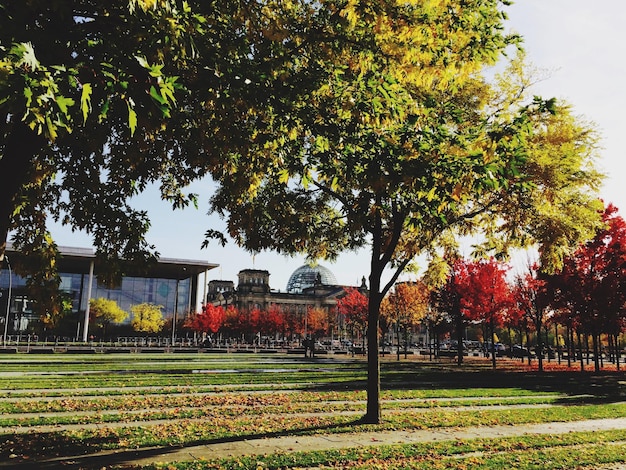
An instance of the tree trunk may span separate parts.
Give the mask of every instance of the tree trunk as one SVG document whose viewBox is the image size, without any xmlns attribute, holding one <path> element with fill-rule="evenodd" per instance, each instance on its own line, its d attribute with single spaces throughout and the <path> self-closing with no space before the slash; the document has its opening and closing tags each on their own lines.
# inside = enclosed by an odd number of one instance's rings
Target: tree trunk
<svg viewBox="0 0 626 470">
<path fill-rule="evenodd" d="M 545 333 L 545 338 L 544 343 L 546 351 L 546 355 L 548 362 L 551 362 L 550 351 L 551 353 L 551 348 L 549 340 L 549 332 L 547 324 L 546 324 L 544 329 Z"/>
<path fill-rule="evenodd" d="M 537 351 L 538 363 L 538 371 L 541 372 L 543 371 L 543 353 L 545 348 L 543 342 L 542 333 L 541 328 L 542 330 L 542 324 L 538 321 L 535 326 L 537 333 L 537 347 L 538 353 Z"/>
<path fill-rule="evenodd" d="M 527 357 L 528 365 L 530 366 L 532 362 L 531 353 L 530 336 L 527 326 L 525 330 L 526 338 L 526 348 L 528 351 L 528 359 Z M 522 357 L 522 361 L 523 363 L 523 359 Z"/>
<path fill-rule="evenodd" d="M 463 315 L 459 308 L 456 313 L 457 321 L 456 327 L 457 335 L 457 364 L 460 366 L 463 362 Z"/>
<path fill-rule="evenodd" d="M 404 328 L 404 358 L 407 359 L 408 357 L 409 336 L 409 331 L 408 326 Z"/>
<path fill-rule="evenodd" d="M 561 344 L 560 343 L 558 331 L 558 325 L 555 321 L 555 346 L 557 354 L 557 362 L 559 365 L 561 364 L 562 354 Z"/>
<path fill-rule="evenodd" d="M 575 350 L 574 347 L 574 341 L 573 330 L 570 325 L 566 325 L 567 343 L 567 356 L 568 368 L 572 366 L 572 364 L 571 357 Z"/>
<path fill-rule="evenodd" d="M 495 327 L 493 319 L 491 319 L 489 324 L 491 340 L 492 356 L 492 366 L 493 370 L 496 370 L 496 357 L 495 336 Z"/>
<path fill-rule="evenodd" d="M 380 278 L 372 279 L 376 276 L 370 276 L 370 294 L 368 304 L 368 326 L 367 333 L 368 345 L 367 349 L 368 363 L 367 398 L 367 403 L 366 414 L 361 421 L 368 424 L 379 424 L 381 420 L 380 393 L 380 376 L 379 343 L 378 332 L 380 297 Z"/>
<path fill-rule="evenodd" d="M 580 363 L 581 371 L 585 371 L 584 364 L 583 350 L 582 343 L 582 335 L 579 331 L 578 333 L 578 342 L 580 358 Z"/>
<path fill-rule="evenodd" d="M 39 136 L 18 119 L 13 123 L 0 160 L 0 261 L 4 256 L 11 218 L 15 207 L 15 198 L 24 185 L 28 181 L 34 158 L 41 152 L 45 142 L 45 137 Z"/>
<path fill-rule="evenodd" d="M 592 336 L 592 343 L 594 358 L 594 368 L 595 372 L 599 372 L 601 368 L 600 365 L 600 355 L 599 338 L 599 334 L 598 334 L 594 332 Z"/>
<path fill-rule="evenodd" d="M 396 325 L 396 329 L 397 353 L 397 361 L 400 361 L 400 327 L 397 323 Z"/>
</svg>

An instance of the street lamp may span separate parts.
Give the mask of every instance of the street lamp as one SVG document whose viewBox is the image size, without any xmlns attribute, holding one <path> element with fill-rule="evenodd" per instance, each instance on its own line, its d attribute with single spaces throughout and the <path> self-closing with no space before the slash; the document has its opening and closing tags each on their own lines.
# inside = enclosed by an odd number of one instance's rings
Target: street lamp
<svg viewBox="0 0 626 470">
<path fill-rule="evenodd" d="M 8 256 L 5 255 L 4 257 L 7 263 L 9 274 L 9 284 L 8 289 L 7 304 L 5 320 L 3 340 L 3 343 L 6 347 L 7 337 L 8 325 L 9 319 L 12 290 L 12 274 L 11 267 Z"/>
</svg>

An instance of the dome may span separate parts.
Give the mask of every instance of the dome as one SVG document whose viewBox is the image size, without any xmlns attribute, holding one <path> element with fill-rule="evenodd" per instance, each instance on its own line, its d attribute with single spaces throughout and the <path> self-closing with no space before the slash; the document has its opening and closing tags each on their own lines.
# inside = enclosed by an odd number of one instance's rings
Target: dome
<svg viewBox="0 0 626 470">
<path fill-rule="evenodd" d="M 336 285 L 337 283 L 335 275 L 327 268 L 319 264 L 314 266 L 304 265 L 295 270 L 289 278 L 286 289 L 288 293 L 300 293 L 306 288 L 314 286 L 317 278 L 320 277 L 321 284 L 326 285 Z"/>
</svg>

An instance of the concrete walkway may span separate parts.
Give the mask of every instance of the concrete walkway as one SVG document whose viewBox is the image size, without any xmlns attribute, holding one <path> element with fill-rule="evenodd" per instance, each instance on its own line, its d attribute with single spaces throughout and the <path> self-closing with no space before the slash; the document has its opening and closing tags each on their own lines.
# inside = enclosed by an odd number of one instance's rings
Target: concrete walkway
<svg viewBox="0 0 626 470">
<path fill-rule="evenodd" d="M 317 435 L 311 436 L 286 436 L 252 439 L 233 438 L 213 441 L 199 445 L 168 449 L 158 448 L 124 451 L 102 452 L 87 456 L 66 457 L 37 462 L 37 469 L 60 468 L 102 469 L 109 465 L 146 465 L 158 462 L 189 461 L 193 460 L 293 452 L 323 450 L 331 449 L 453 440 L 465 440 L 479 438 L 500 438 L 530 434 L 559 434 L 571 432 L 587 432 L 626 429 L 626 418 L 617 418 L 569 422 L 557 422 L 523 425 L 502 425 L 486 427 L 448 428 L 408 431 L 389 431 Z M 0 467 L 23 468 L 32 468 L 33 463 L 13 465 L 9 462 L 1 462 Z M 619 465 L 602 468 L 619 469 L 626 468 L 626 466 Z"/>
</svg>

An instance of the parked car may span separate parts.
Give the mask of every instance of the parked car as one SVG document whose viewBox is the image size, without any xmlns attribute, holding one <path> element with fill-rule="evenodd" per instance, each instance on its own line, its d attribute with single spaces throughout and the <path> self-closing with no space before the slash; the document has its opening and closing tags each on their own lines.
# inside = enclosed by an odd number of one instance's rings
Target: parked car
<svg viewBox="0 0 626 470">
<path fill-rule="evenodd" d="M 507 348 L 504 344 L 500 343 L 496 343 L 492 348 L 492 346 L 491 342 L 485 342 L 483 345 L 483 351 L 486 353 L 490 353 L 493 351 L 495 352 L 496 356 L 503 356 L 507 353 Z"/>
<path fill-rule="evenodd" d="M 517 358 L 528 357 L 535 357 L 535 353 L 531 351 L 530 352 L 528 348 L 518 345 L 513 345 L 510 351 L 509 357 L 510 356 L 511 357 Z"/>
</svg>

